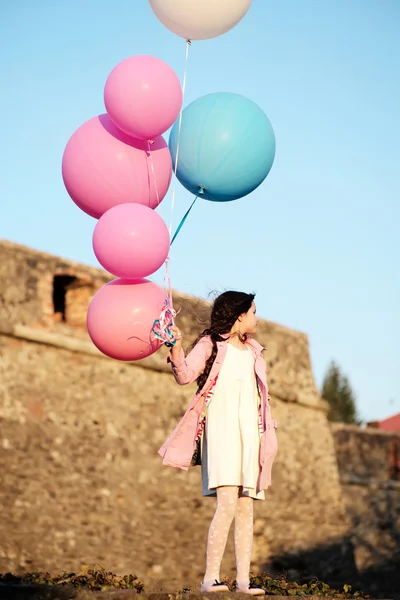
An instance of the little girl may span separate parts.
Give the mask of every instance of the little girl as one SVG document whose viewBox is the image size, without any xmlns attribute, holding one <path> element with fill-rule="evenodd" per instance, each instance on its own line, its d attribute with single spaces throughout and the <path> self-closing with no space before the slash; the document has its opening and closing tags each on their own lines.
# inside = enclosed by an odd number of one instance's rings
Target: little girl
<svg viewBox="0 0 400 600">
<path fill-rule="evenodd" d="M 165 465 L 187 470 L 191 464 L 199 464 L 196 449 L 201 451 L 203 496 L 217 496 L 216 512 L 209 528 L 207 547 L 206 571 L 200 592 L 218 592 L 229 591 L 227 586 L 219 582 L 221 563 L 232 521 L 235 519 L 235 550 L 237 573 L 237 591 L 253 595 L 264 595 L 264 590 L 250 583 L 250 569 L 253 535 L 253 499 L 264 499 L 264 491 L 271 483 L 271 468 L 277 452 L 276 421 L 271 417 L 265 363 L 262 354 L 263 347 L 248 335 L 256 333 L 257 323 L 254 295 L 230 290 L 217 297 L 212 308 L 210 327 L 198 337 L 186 359 L 182 347 L 182 337 L 178 327 L 172 328 L 177 343 L 171 348 L 169 359 L 177 384 L 184 385 L 197 380 L 198 389 L 188 409 L 172 434 L 159 451 Z"/>
</svg>

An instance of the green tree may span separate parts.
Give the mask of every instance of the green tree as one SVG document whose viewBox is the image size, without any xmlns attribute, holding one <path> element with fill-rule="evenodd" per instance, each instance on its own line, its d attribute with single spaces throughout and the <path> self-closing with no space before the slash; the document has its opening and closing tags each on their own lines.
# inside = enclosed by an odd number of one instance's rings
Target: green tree
<svg viewBox="0 0 400 600">
<path fill-rule="evenodd" d="M 330 407 L 328 415 L 328 419 L 332 421 L 360 425 L 361 421 L 358 415 L 355 397 L 347 377 L 343 375 L 338 365 L 332 360 L 324 377 L 321 394 L 323 399 L 327 401 Z"/>
</svg>

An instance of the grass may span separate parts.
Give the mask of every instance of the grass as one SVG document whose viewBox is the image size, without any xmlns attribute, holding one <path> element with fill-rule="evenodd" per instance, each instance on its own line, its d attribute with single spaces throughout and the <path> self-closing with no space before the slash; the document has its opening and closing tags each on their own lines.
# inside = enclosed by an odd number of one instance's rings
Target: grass
<svg viewBox="0 0 400 600">
<path fill-rule="evenodd" d="M 119 576 L 107 570 L 101 565 L 83 565 L 80 574 L 64 572 L 55 576 L 45 572 L 34 572 L 18 576 L 8 573 L 4 575 L 0 574 L 0 584 L 16 585 L 21 584 L 43 584 L 53 586 L 71 586 L 75 588 L 83 588 L 91 590 L 132 589 L 139 593 L 145 592 L 145 586 L 138 579 L 136 575 L 130 575 Z M 290 596 L 325 596 L 344 600 L 357 598 L 362 599 L 367 599 L 371 597 L 359 591 L 353 591 L 351 585 L 344 585 L 342 589 L 335 589 L 315 578 L 304 584 L 288 581 L 285 574 L 278 577 L 272 577 L 266 573 L 251 578 L 251 581 L 264 589 L 267 595 Z M 236 581 L 228 579 L 223 580 L 233 592 L 235 588 Z M 189 588 L 183 588 L 180 593 L 188 593 L 193 591 Z"/>
</svg>

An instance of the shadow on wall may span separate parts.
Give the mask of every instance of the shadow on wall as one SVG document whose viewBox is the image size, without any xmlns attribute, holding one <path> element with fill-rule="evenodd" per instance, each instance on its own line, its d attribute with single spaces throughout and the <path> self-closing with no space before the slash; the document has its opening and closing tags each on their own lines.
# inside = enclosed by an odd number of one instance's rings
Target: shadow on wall
<svg viewBox="0 0 400 600">
<path fill-rule="evenodd" d="M 375 598 L 389 598 L 400 600 L 400 583 L 399 558 L 388 559 L 359 573 L 356 568 L 351 549 L 351 544 L 347 544 L 349 550 L 343 551 L 343 544 L 334 544 L 320 547 L 297 554 L 276 556 L 272 561 L 264 566 L 263 571 L 276 574 L 284 572 L 288 574 L 288 580 L 304 583 L 316 578 L 328 584 L 330 587 L 340 589 L 345 584 L 352 585 L 352 591 L 360 591 L 370 594 Z"/>
<path fill-rule="evenodd" d="M 368 515 L 364 518 L 358 513 L 356 508 L 349 506 L 348 511 L 352 526 L 352 540 L 357 553 L 368 557 L 369 565 L 360 570 L 359 576 L 363 589 L 378 597 L 389 594 L 393 597 L 392 592 L 397 592 L 396 598 L 400 598 L 400 486 L 397 481 L 391 485 L 390 481 L 385 487 L 376 490 L 370 489 L 370 498 Z"/>
<path fill-rule="evenodd" d="M 335 588 L 340 588 L 345 584 L 351 584 L 353 591 L 358 590 L 371 594 L 376 598 L 391 598 L 400 600 L 400 514 L 399 489 L 390 489 L 381 490 L 369 505 L 370 509 L 367 519 L 362 517 L 357 509 L 347 508 L 353 529 L 351 539 L 344 539 L 337 543 L 319 547 L 292 554 L 284 554 L 273 557 L 269 563 L 264 565 L 263 570 L 274 574 L 286 572 L 289 579 L 303 584 L 313 578 L 317 578 Z M 356 557 L 368 557 L 368 564 L 363 568 L 357 569 Z"/>
<path fill-rule="evenodd" d="M 337 542 L 301 551 L 273 556 L 270 561 L 263 566 L 262 570 L 275 574 L 286 572 L 289 580 L 304 583 L 316 578 L 328 584 L 332 587 L 341 587 L 346 583 L 351 584 L 359 577 L 354 557 L 354 550 L 352 542 L 347 538 Z"/>
</svg>

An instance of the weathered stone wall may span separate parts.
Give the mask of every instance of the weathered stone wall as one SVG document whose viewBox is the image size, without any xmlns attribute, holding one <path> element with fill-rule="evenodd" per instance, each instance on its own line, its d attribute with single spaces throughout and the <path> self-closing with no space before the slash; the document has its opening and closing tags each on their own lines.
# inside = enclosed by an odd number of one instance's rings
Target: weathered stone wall
<svg viewBox="0 0 400 600">
<path fill-rule="evenodd" d="M 400 589 L 399 567 L 400 563 L 400 434 L 390 433 L 368 428 L 362 430 L 358 427 L 339 424 L 332 425 L 346 511 L 350 522 L 355 561 L 359 570 L 365 574 L 364 578 L 372 592 L 374 581 L 378 592 L 384 578 L 388 589 Z M 397 579 L 397 588 L 392 587 Z M 389 582 L 392 577 L 393 585 Z"/>
<path fill-rule="evenodd" d="M 0 571 L 78 569 L 81 563 L 102 562 L 119 573 L 134 572 L 147 581 L 168 580 L 170 586 L 198 584 L 203 571 L 207 529 L 214 510 L 214 500 L 201 498 L 200 472 L 197 467 L 184 474 L 161 466 L 157 450 L 184 410 L 194 389 L 177 386 L 163 360 L 163 351 L 139 363 L 120 363 L 103 357 L 91 344 L 85 329 L 86 306 L 95 291 L 109 279 L 104 272 L 6 242 L 0 242 L 0 499 Z M 275 558 L 323 547 L 336 548 L 342 567 L 348 531 L 332 435 L 326 419 L 326 409 L 314 385 L 306 335 L 263 320 L 257 339 L 265 345 L 274 416 L 278 419 L 279 454 L 273 472 L 273 484 L 265 502 L 256 503 L 254 567 L 259 569 Z M 175 294 L 175 305 L 183 307 L 178 321 L 189 344 L 200 327 L 191 313 L 205 310 L 205 303 Z M 71 277 L 62 308 L 58 290 L 55 315 L 53 301 L 53 276 Z M 338 570 L 332 550 L 326 563 L 315 562 L 314 574 L 327 577 Z M 222 572 L 234 576 L 232 539 Z"/>
</svg>

